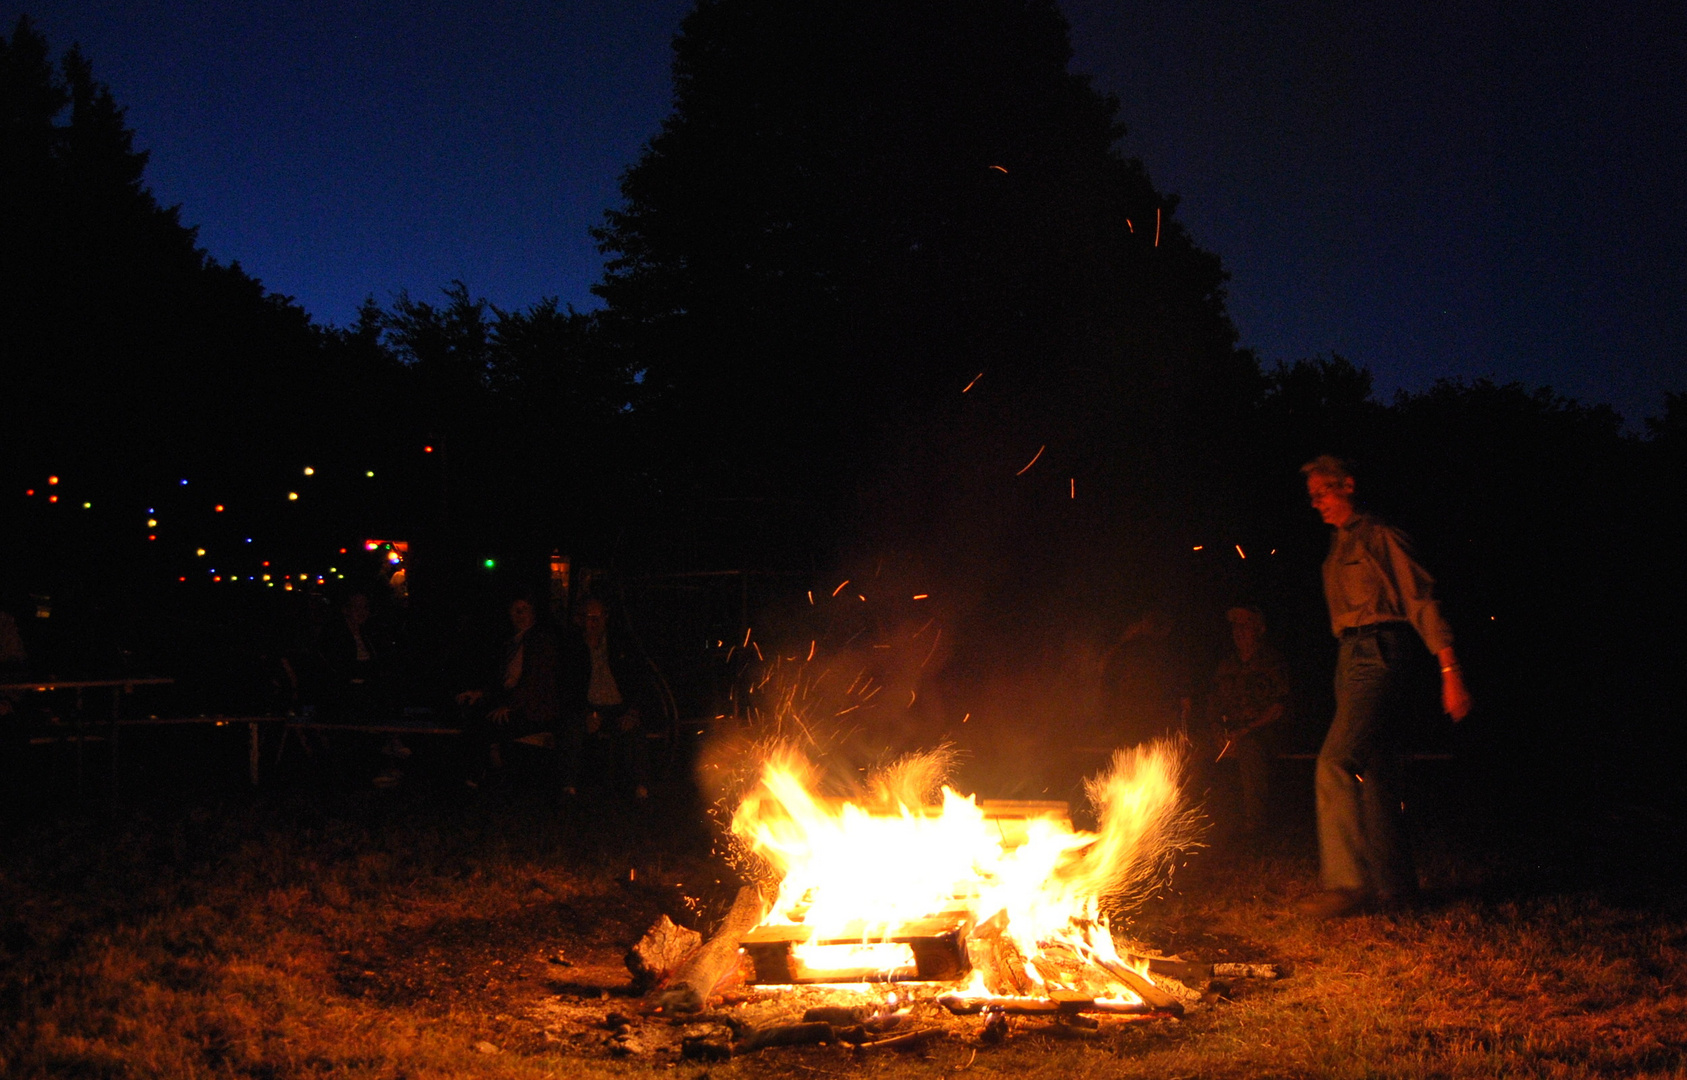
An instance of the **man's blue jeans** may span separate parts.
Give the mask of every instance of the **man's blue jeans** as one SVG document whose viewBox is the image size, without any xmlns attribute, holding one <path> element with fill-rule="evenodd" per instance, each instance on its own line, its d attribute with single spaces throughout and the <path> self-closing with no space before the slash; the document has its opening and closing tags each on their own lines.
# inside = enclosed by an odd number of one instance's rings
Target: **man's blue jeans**
<svg viewBox="0 0 1687 1080">
<path fill-rule="evenodd" d="M 1317 762 L 1316 797 L 1322 884 L 1327 889 L 1355 890 L 1383 898 L 1407 898 L 1417 890 L 1416 873 L 1404 827 L 1402 746 L 1408 651 L 1418 645 L 1409 623 L 1383 623 L 1342 636 L 1335 680 L 1336 713 Z"/>
</svg>

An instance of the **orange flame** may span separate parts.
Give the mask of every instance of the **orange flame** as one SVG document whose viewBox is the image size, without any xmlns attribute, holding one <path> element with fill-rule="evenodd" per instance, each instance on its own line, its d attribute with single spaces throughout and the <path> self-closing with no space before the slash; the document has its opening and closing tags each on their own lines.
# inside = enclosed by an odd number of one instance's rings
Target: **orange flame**
<svg viewBox="0 0 1687 1080">
<path fill-rule="evenodd" d="M 872 778 L 867 794 L 851 801 L 819 795 L 819 772 L 803 754 L 785 745 L 770 753 L 755 785 L 738 805 L 730 826 L 735 836 L 779 877 L 778 895 L 767 923 L 813 927 L 815 939 L 854 939 L 866 944 L 902 924 L 943 913 L 966 912 L 976 924 L 998 923 L 1028 959 L 1054 943 L 1082 957 L 1117 964 L 1105 912 L 1123 910 L 1146 899 L 1161 877 L 1168 851 L 1192 839 L 1194 818 L 1178 802 L 1184 747 L 1168 739 L 1116 752 L 1107 770 L 1085 783 L 1099 822 L 1096 832 L 1078 830 L 1052 807 L 1012 821 L 990 817 L 975 798 L 942 783 L 953 755 L 945 750 L 908 756 Z"/>
</svg>

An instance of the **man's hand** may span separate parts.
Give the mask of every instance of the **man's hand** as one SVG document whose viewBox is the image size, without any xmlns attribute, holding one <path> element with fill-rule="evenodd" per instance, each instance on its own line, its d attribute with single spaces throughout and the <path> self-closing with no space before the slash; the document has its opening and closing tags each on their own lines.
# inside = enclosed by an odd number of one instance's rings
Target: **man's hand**
<svg viewBox="0 0 1687 1080">
<path fill-rule="evenodd" d="M 1442 702 L 1444 711 L 1456 722 L 1462 721 L 1470 712 L 1473 702 L 1462 676 L 1462 671 L 1451 646 L 1439 650 L 1437 654 L 1442 676 Z"/>
<path fill-rule="evenodd" d="M 1469 714 L 1473 703 L 1472 698 L 1463 680 L 1459 669 L 1455 668 L 1443 674 L 1442 683 L 1442 701 L 1444 711 L 1456 722 L 1461 721 Z"/>
<path fill-rule="evenodd" d="M 456 695 L 455 700 L 459 705 L 467 705 L 477 703 L 483 696 L 484 692 L 479 690 L 468 690 L 460 693 Z"/>
<path fill-rule="evenodd" d="M 489 711 L 487 716 L 490 721 L 500 724 L 506 723 L 509 719 L 510 715 L 510 709 L 506 706 L 499 706 Z"/>
</svg>

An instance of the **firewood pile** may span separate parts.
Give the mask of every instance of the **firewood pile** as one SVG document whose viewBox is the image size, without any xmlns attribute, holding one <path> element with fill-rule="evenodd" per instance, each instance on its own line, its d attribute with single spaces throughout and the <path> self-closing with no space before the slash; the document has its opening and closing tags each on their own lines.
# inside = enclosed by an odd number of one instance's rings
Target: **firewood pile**
<svg viewBox="0 0 1687 1080">
<path fill-rule="evenodd" d="M 830 974 L 835 981 L 821 983 L 794 958 L 789 945 L 800 937 L 785 926 L 763 926 L 768 904 L 754 887 L 744 887 L 715 933 L 707 939 L 662 917 L 626 955 L 634 989 L 644 995 L 634 1004 L 621 1003 L 604 1015 L 610 1053 L 626 1056 L 667 1056 L 708 1063 L 778 1047 L 830 1044 L 856 1054 L 915 1050 L 945 1039 L 985 1048 L 1036 1031 L 1080 1037 L 1133 1023 L 1174 1022 L 1226 990 L 1233 979 L 1278 979 L 1288 972 L 1272 964 L 1201 964 L 1176 958 L 1123 954 L 1123 963 L 1045 946 L 1030 964 L 998 922 L 974 926 L 953 916 L 934 916 L 883 936 L 907 945 L 917 962 L 908 970 Z"/>
</svg>

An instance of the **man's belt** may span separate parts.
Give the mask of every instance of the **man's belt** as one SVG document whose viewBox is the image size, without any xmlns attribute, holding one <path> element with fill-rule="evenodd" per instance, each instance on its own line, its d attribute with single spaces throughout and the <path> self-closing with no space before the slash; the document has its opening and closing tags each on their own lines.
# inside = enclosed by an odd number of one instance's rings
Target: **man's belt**
<svg viewBox="0 0 1687 1080">
<path fill-rule="evenodd" d="M 1408 627 L 1409 623 L 1403 620 L 1385 620 L 1342 629 L 1339 636 L 1342 641 L 1346 641 L 1370 637 L 1382 632 Z"/>
</svg>

